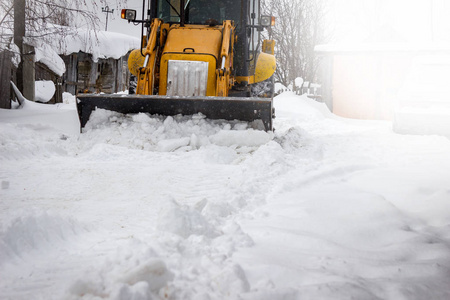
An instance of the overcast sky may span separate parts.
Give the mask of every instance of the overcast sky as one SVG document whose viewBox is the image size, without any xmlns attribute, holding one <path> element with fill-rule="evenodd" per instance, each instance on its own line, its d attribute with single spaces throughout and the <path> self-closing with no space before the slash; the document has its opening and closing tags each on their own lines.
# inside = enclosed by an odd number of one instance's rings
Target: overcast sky
<svg viewBox="0 0 450 300">
<path fill-rule="evenodd" d="M 329 5 L 329 14 L 327 26 L 327 31 L 333 32 L 334 42 L 360 42 L 366 40 L 374 32 L 379 31 L 382 27 L 391 29 L 406 42 L 418 42 L 445 41 L 450 42 L 450 0 L 327 0 Z M 120 18 L 120 9 L 126 7 L 118 7 L 115 0 L 107 0 L 110 5 L 110 9 L 114 9 L 114 13 L 108 15 L 108 30 L 128 34 L 135 36 L 140 36 L 140 27 L 128 23 Z M 143 0 L 127 0 L 126 8 L 138 9 L 138 16 L 141 16 Z M 100 6 L 98 9 L 99 17 L 102 22 L 101 28 L 105 28 L 106 13 L 102 13 Z"/>
<path fill-rule="evenodd" d="M 137 37 L 140 37 L 141 33 L 141 26 L 137 26 L 130 24 L 125 20 L 121 19 L 120 13 L 122 9 L 126 8 L 138 10 L 138 18 L 141 18 L 142 14 L 142 8 L 143 0 L 106 0 L 108 4 L 110 12 L 113 8 L 114 12 L 108 14 L 108 31 L 123 33 Z M 104 5 L 100 5 L 97 9 L 98 16 L 101 22 L 100 29 L 105 31 L 106 21 L 106 13 L 101 11 Z M 147 3 L 148 1 L 144 1 Z M 126 4 L 122 3 L 126 2 Z"/>
<path fill-rule="evenodd" d="M 406 42 L 443 41 L 450 41 L 450 1 L 446 0 L 328 0 L 330 7 L 330 29 L 334 30 L 337 41 L 360 41 L 366 39 L 373 32 L 379 30 L 382 26 L 394 29 Z"/>
</svg>

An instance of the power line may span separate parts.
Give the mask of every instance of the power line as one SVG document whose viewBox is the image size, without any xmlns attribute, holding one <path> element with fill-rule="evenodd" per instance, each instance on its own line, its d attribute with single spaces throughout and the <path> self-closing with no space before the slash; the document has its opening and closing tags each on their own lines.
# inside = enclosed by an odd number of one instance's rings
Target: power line
<svg viewBox="0 0 450 300">
<path fill-rule="evenodd" d="M 115 9 L 109 10 L 109 6 L 105 6 L 107 7 L 102 7 L 102 12 L 106 13 L 106 24 L 105 31 L 107 31 L 108 21 L 108 16 L 110 12 L 111 14 L 115 11 L 113 10 Z"/>
</svg>

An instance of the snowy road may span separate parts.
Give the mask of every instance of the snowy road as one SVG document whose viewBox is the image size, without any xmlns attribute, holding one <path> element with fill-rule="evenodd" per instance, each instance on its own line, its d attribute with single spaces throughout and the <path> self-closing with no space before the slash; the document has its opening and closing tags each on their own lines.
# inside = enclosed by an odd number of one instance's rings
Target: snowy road
<svg viewBox="0 0 450 300">
<path fill-rule="evenodd" d="M 232 125 L 195 118 L 150 118 L 143 114 L 130 117 L 104 111 L 97 111 L 83 134 L 75 135 L 77 124 L 69 116 L 71 109 L 45 109 L 33 106 L 16 111 L 0 111 L 0 200 L 0 299 L 170 299 L 373 299 L 450 299 L 450 139 L 438 136 L 410 136 L 393 134 L 389 123 L 348 120 L 335 117 L 321 105 L 305 98 L 286 93 L 274 99 L 277 115 L 274 134 L 246 129 L 245 123 Z M 61 127 L 61 115 L 66 119 L 65 126 Z"/>
</svg>

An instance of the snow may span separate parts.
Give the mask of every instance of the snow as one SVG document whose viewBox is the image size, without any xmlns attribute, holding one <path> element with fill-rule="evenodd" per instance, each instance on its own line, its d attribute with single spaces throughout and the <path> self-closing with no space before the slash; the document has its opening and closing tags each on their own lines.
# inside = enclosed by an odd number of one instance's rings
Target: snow
<svg viewBox="0 0 450 300">
<path fill-rule="evenodd" d="M 405 106 L 396 110 L 394 116 L 394 127 L 395 132 L 403 134 L 410 134 L 429 135 L 436 134 L 449 137 L 450 139 L 450 102 L 446 104 L 442 103 L 428 104 L 423 103 L 412 106 Z"/>
<path fill-rule="evenodd" d="M 397 103 L 394 112 L 394 130 L 399 133 L 412 134 L 438 134 L 446 136 L 450 138 L 450 88 L 448 84 L 447 75 L 450 70 L 450 55 L 422 55 L 415 58 L 403 84 L 399 90 L 397 97 Z"/>
<path fill-rule="evenodd" d="M 35 47 L 35 61 L 40 62 L 46 65 L 57 75 L 62 76 L 66 70 L 65 63 L 59 55 L 68 55 L 75 53 L 82 52 L 91 54 L 95 63 L 100 58 L 112 58 L 117 59 L 126 55 L 129 51 L 140 47 L 140 39 L 135 37 L 119 33 L 100 31 L 96 31 L 83 28 L 63 28 L 58 32 L 53 32 L 56 25 L 49 25 L 48 32 L 52 37 L 51 39 L 33 38 L 27 37 L 25 42 Z M 41 34 L 36 35 L 41 37 Z"/>
<path fill-rule="evenodd" d="M 432 43 L 416 43 L 394 42 L 378 42 L 374 43 L 368 42 L 362 43 L 343 43 L 329 44 L 317 45 L 314 50 L 316 53 L 325 55 L 330 53 L 363 52 L 415 52 L 419 53 L 421 52 L 428 53 L 426 52 L 437 53 L 441 52 L 444 53 L 448 53 L 450 50 L 450 43 L 446 42 Z"/>
<path fill-rule="evenodd" d="M 53 46 L 59 54 L 68 55 L 74 53 L 83 52 L 92 54 L 95 62 L 100 58 L 111 58 L 118 59 L 128 53 L 129 51 L 140 47 L 140 40 L 139 38 L 119 33 L 89 30 L 81 28 L 77 28 L 75 32 L 69 32 L 68 34 L 61 37 L 63 39 L 55 39 Z"/>
<path fill-rule="evenodd" d="M 79 122 L 76 109 L 74 97 L 67 93 L 63 93 L 63 100 L 65 104 L 60 104 L 50 105 L 34 102 L 26 99 L 18 90 L 16 86 L 12 83 L 12 86 L 19 101 L 19 109 L 14 109 L 10 110 L 6 109 L 0 109 L 0 124 L 2 124 L 2 133 L 5 132 L 3 124 L 13 123 L 17 126 L 22 127 L 32 128 L 38 131 L 45 132 L 62 136 L 78 136 L 80 131 L 79 126 Z M 31 140 L 35 139 L 33 132 L 30 132 L 30 136 L 28 138 Z M 35 137 L 39 140 L 39 136 Z M 3 148 L 4 144 L 2 144 L 2 152 Z"/>
<path fill-rule="evenodd" d="M 56 90 L 54 83 L 51 81 L 45 80 L 41 80 L 43 81 L 36 81 L 35 84 L 35 100 L 39 102 L 43 102 L 45 103 L 51 100 Z"/>
<path fill-rule="evenodd" d="M 20 51 L 18 46 L 12 42 L 11 42 L 8 47 L 7 49 L 12 53 L 12 56 L 11 61 L 13 65 L 17 68 L 21 61 Z"/>
<path fill-rule="evenodd" d="M 39 47 L 35 47 L 35 61 L 40 62 L 44 64 L 50 68 L 55 74 L 61 76 L 65 73 L 66 69 L 64 61 L 62 59 L 54 49 L 49 45 L 42 42 Z"/>
<path fill-rule="evenodd" d="M 97 31 L 80 28 L 67 28 L 58 33 L 53 32 L 55 25 L 50 24 L 48 29 L 42 30 L 51 36 L 51 39 L 36 38 L 28 37 L 24 38 L 26 43 L 35 47 L 35 62 L 39 62 L 45 65 L 58 76 L 62 76 L 66 71 L 66 67 L 64 62 L 60 55 L 68 55 L 75 53 L 82 52 L 91 54 L 95 63 L 100 58 L 112 58 L 117 59 L 126 55 L 129 51 L 140 47 L 140 39 L 125 34 L 102 31 Z M 17 67 L 20 62 L 19 49 L 12 41 L 6 48 L 13 54 L 12 59 L 12 63 Z M 41 37 L 43 33 L 39 32 L 34 35 Z"/>
<path fill-rule="evenodd" d="M 279 82 L 275 82 L 275 85 L 274 90 L 275 94 L 279 94 L 287 90 L 287 87 L 283 85 L 283 84 Z"/>
<path fill-rule="evenodd" d="M 389 122 L 352 120 L 336 117 L 321 103 L 287 91 L 274 99 L 277 114 L 274 133 L 260 132 L 241 122 L 210 121 L 201 115 L 166 117 L 142 114 L 126 115 L 98 109 L 80 135 L 73 97 L 65 94 L 64 104 L 46 105 L 24 101 L 19 110 L 0 110 L 0 276 L 0 299 L 186 299 L 450 299 L 450 285 L 450 139 L 439 135 L 415 136 L 394 134 Z"/>
<path fill-rule="evenodd" d="M 304 79 L 300 77 L 297 77 L 294 81 L 295 86 L 297 87 L 301 87 L 303 85 L 304 81 Z"/>
</svg>

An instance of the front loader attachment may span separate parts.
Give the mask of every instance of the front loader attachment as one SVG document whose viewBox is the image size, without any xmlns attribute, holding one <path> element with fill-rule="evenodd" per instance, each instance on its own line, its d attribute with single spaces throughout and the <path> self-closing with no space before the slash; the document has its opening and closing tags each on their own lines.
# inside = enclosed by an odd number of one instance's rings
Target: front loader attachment
<svg viewBox="0 0 450 300">
<path fill-rule="evenodd" d="M 216 97 L 194 96 L 187 97 L 181 96 L 138 95 L 83 94 L 77 96 L 77 107 L 82 129 L 88 121 L 92 111 L 98 108 L 114 111 L 125 114 L 142 113 L 154 114 L 167 116 L 182 115 L 191 115 L 199 113 L 205 115 L 209 119 L 239 120 L 249 122 L 257 120 L 261 120 L 266 131 L 271 131 L 273 114 L 272 103 L 272 99 L 268 98 L 225 97 Z"/>
</svg>

